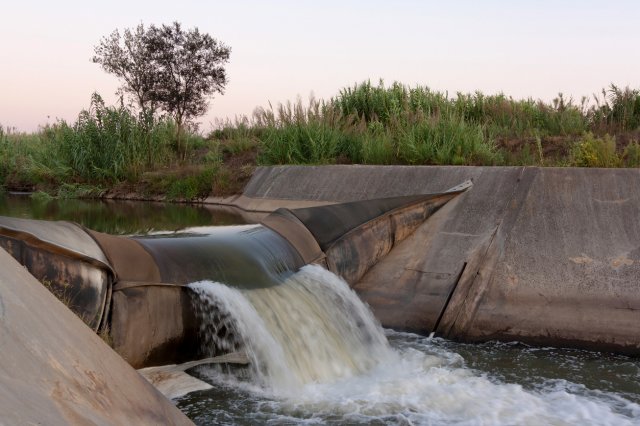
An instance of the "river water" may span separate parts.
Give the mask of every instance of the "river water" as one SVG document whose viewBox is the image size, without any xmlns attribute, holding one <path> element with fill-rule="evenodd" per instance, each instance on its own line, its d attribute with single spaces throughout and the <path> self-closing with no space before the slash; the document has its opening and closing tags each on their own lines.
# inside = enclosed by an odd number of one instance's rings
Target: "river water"
<svg viewBox="0 0 640 426">
<path fill-rule="evenodd" d="M 18 195 L 4 195 L 0 192 L 0 216 L 8 216 L 44 220 L 61 220 L 79 223 L 90 229 L 111 234 L 133 234 L 140 235 L 158 231 L 176 231 L 187 227 L 243 224 L 247 222 L 238 210 L 212 206 L 133 201 L 100 200 L 58 199 L 45 200 L 35 199 L 26 194 Z"/>
<path fill-rule="evenodd" d="M 318 266 L 306 266 L 279 286 L 254 290 L 234 289 L 219 283 L 201 282 L 192 284 L 204 305 L 217 307 L 210 312 L 222 312 L 227 319 L 226 325 L 243 338 L 251 367 L 201 366 L 190 372 L 213 385 L 215 389 L 191 393 L 177 400 L 178 406 L 198 424 L 403 424 L 572 425 L 595 424 L 620 425 L 640 423 L 640 363 L 629 358 L 590 352 L 528 347 L 517 343 L 501 344 L 467 345 L 382 329 L 369 311 L 343 280 Z"/>
<path fill-rule="evenodd" d="M 530 347 L 516 342 L 473 345 L 382 329 L 361 302 L 342 280 L 319 267 L 307 266 L 278 287 L 256 290 L 237 290 L 220 283 L 202 282 L 191 284 L 201 298 L 227 312 L 229 325 L 242 343 L 252 362 L 249 367 L 223 366 L 201 366 L 187 372 L 214 385 L 213 389 L 191 393 L 176 400 L 175 404 L 197 424 L 429 424 L 581 425 L 586 424 L 618 425 L 640 424 L 640 360 L 623 356 L 578 350 Z M 93 229 L 114 233 L 138 234 L 153 231 L 173 231 L 184 227 L 245 222 L 240 216 L 224 211 L 187 206 L 153 204 L 84 202 L 80 205 L 65 201 L 38 204 L 26 198 L 0 198 L 0 214 L 32 218 L 73 220 Z M 203 337 L 203 345 L 211 340 Z"/>
</svg>

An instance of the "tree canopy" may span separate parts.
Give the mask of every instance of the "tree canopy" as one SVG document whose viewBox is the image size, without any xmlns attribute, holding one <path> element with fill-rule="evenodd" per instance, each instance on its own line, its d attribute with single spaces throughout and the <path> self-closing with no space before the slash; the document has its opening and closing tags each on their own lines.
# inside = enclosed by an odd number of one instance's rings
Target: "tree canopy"
<svg viewBox="0 0 640 426">
<path fill-rule="evenodd" d="M 96 47 L 92 61 L 101 65 L 104 70 L 116 76 L 122 80 L 121 90 L 132 97 L 145 117 L 152 116 L 159 108 L 173 117 L 178 127 L 178 139 L 185 123 L 205 113 L 208 107 L 208 101 L 214 93 L 224 94 L 224 89 L 227 83 L 225 65 L 229 60 L 231 49 L 206 33 L 202 33 L 196 28 L 184 31 L 178 22 L 168 25 L 164 24 L 160 26 L 151 25 L 146 29 L 142 23 L 134 29 L 125 29 L 122 36 L 117 29 L 110 35 L 101 39 Z"/>
</svg>

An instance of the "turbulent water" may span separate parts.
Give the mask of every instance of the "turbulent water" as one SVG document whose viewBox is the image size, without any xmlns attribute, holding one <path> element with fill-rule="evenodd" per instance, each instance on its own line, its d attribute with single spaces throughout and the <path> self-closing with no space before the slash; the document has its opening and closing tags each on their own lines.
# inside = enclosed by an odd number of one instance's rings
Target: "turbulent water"
<svg viewBox="0 0 640 426">
<path fill-rule="evenodd" d="M 234 289 L 218 283 L 201 282 L 190 285 L 199 295 L 202 311 L 204 344 L 215 350 L 243 349 L 251 360 L 250 369 L 201 367 L 193 373 L 215 385 L 213 390 L 193 393 L 176 402 L 197 424 L 471 424 L 559 424 L 640 424 L 640 391 L 637 387 L 640 371 L 638 362 L 621 357 L 614 358 L 613 385 L 601 390 L 566 380 L 529 374 L 532 363 L 530 358 L 516 376 L 527 380 L 513 380 L 509 368 L 482 359 L 482 353 L 491 358 L 515 349 L 519 355 L 525 354 L 527 349 L 486 345 L 475 346 L 480 356 L 469 365 L 471 346 L 458 345 L 442 340 L 383 330 L 366 307 L 341 279 L 317 266 L 306 266 L 280 286 L 246 291 Z M 566 362 L 582 365 L 586 353 L 555 351 Z M 626 393 L 615 388 L 627 381 L 631 382 Z"/>
</svg>

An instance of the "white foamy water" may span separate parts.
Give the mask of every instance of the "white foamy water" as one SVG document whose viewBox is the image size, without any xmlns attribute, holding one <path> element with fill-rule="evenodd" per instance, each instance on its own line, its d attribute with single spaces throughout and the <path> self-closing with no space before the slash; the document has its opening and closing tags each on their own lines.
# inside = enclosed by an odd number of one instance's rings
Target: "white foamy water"
<svg viewBox="0 0 640 426">
<path fill-rule="evenodd" d="M 204 301 L 204 305 L 215 307 L 222 312 L 228 327 L 233 327 L 242 339 L 254 370 L 254 380 L 280 394 L 296 394 L 304 384 L 319 382 L 328 382 L 361 374 L 384 361 L 395 358 L 382 329 L 369 310 L 346 284 L 336 276 L 317 266 L 308 266 L 278 286 L 241 291 L 219 283 L 201 282 L 190 285 Z M 212 312 L 210 322 L 219 321 L 220 314 Z M 220 346 L 228 345 L 221 341 Z"/>
<path fill-rule="evenodd" d="M 243 340 L 252 363 L 252 372 L 249 376 L 212 368 L 201 368 L 198 374 L 218 389 L 212 393 L 194 394 L 178 405 L 199 424 L 249 424 L 258 423 L 289 424 L 400 424 L 573 425 L 577 424 L 622 425 L 640 424 L 640 405 L 612 392 L 594 392 L 582 389 L 576 384 L 560 380 L 546 382 L 534 389 L 528 389 L 467 367 L 462 356 L 426 338 L 404 333 L 387 332 L 394 344 L 390 345 L 383 331 L 368 309 L 341 279 L 317 266 L 307 266 L 280 286 L 255 290 L 240 291 L 217 283 L 202 282 L 191 285 L 202 298 L 232 319 L 228 323 Z"/>
</svg>

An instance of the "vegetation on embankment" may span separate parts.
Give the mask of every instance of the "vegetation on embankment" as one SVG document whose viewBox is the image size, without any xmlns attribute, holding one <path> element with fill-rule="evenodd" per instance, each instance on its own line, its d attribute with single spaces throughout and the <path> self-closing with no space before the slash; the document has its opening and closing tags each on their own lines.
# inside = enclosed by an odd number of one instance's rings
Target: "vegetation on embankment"
<svg viewBox="0 0 640 426">
<path fill-rule="evenodd" d="M 211 195 L 229 195 L 241 191 L 256 164 L 396 164 L 519 165 L 607 167 L 640 167 L 640 90 L 612 86 L 590 99 L 584 98 L 577 103 L 560 95 L 550 103 L 531 100 L 516 100 L 504 95 L 458 94 L 454 97 L 422 87 L 409 87 L 396 83 L 390 86 L 365 82 L 343 90 L 335 97 L 325 101 L 311 100 L 306 106 L 299 102 L 257 109 L 253 115 L 222 124 L 207 137 L 188 131 L 179 145 L 175 140 L 175 123 L 169 118 L 147 120 L 123 104 L 114 107 L 106 106 L 98 95 L 93 96 L 90 109 L 81 112 L 74 125 L 61 121 L 43 128 L 35 134 L 21 134 L 0 129 L 0 185 L 13 190 L 42 190 L 60 196 L 88 196 L 136 194 L 141 197 L 195 200 Z"/>
<path fill-rule="evenodd" d="M 219 141 L 209 140 L 194 132 L 182 132 L 180 145 L 176 140 L 176 124 L 169 118 L 146 120 L 126 106 L 106 106 L 100 96 L 94 94 L 90 108 L 82 111 L 74 125 L 61 121 L 42 128 L 39 132 L 32 134 L 9 132 L 0 127 L 0 185 L 10 190 L 41 191 L 60 197 L 96 197 L 110 194 L 115 196 L 135 193 L 138 198 L 160 198 L 192 200 L 205 197 L 213 191 L 222 194 L 236 193 L 240 188 L 234 186 L 232 178 L 238 174 L 223 163 Z"/>
</svg>

